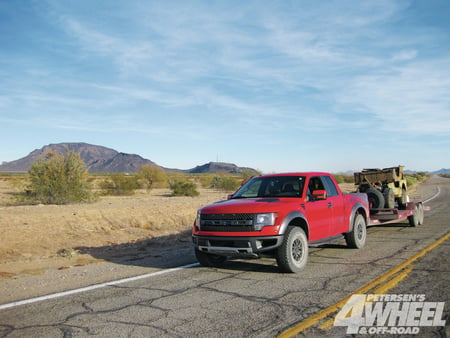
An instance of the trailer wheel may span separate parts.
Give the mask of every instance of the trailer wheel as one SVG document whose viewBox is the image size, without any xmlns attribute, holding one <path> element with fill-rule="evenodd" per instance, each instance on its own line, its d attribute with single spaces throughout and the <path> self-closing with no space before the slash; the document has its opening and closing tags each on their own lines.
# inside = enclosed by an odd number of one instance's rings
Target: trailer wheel
<svg viewBox="0 0 450 338">
<path fill-rule="evenodd" d="M 357 214 L 353 222 L 353 230 L 345 234 L 345 238 L 347 245 L 351 248 L 355 248 L 359 249 L 364 247 L 366 241 L 367 235 L 367 231 L 366 222 L 364 216 L 360 214 Z"/>
<path fill-rule="evenodd" d="M 285 234 L 285 237 L 281 246 L 277 250 L 275 255 L 278 266 L 280 271 L 284 272 L 295 273 L 303 270 L 306 265 L 308 256 L 308 243 L 307 238 L 304 231 L 299 227 L 289 226 Z"/>
<path fill-rule="evenodd" d="M 378 190 L 374 188 L 370 188 L 365 192 L 368 196 L 369 205 L 370 209 L 383 208 L 385 203 L 384 197 L 382 193 Z"/>
<path fill-rule="evenodd" d="M 418 206 L 419 211 L 419 215 L 418 219 L 419 225 L 423 225 L 424 219 L 424 211 L 422 203 L 419 203 Z"/>
<path fill-rule="evenodd" d="M 421 204 L 416 204 L 414 207 L 414 211 L 413 215 L 409 216 L 408 215 L 408 220 L 411 227 L 416 227 L 421 224 L 422 224 L 421 221 L 423 222 L 423 216 L 421 214 L 423 215 L 423 210 L 422 213 L 419 206 Z M 421 216 L 422 218 L 421 220 Z"/>
<path fill-rule="evenodd" d="M 424 221 L 424 212 L 422 203 L 419 203 L 415 205 L 414 210 L 414 214 L 410 216 L 408 216 L 408 221 L 409 219 L 410 226 L 415 227 L 419 225 L 422 225 Z"/>
<path fill-rule="evenodd" d="M 197 249 L 195 249 L 195 255 L 198 261 L 202 266 L 209 267 L 220 267 L 224 265 L 222 264 L 226 261 L 227 257 L 223 256 L 216 255 L 203 252 Z"/>
<path fill-rule="evenodd" d="M 393 189 L 389 188 L 385 188 L 383 192 L 383 196 L 385 200 L 385 208 L 394 208 L 395 204 L 395 195 Z"/>
</svg>

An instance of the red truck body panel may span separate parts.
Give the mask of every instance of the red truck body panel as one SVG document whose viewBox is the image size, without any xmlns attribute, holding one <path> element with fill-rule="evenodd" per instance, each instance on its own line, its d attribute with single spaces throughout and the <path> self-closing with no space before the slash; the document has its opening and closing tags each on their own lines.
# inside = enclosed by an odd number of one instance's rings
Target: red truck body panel
<svg viewBox="0 0 450 338">
<path fill-rule="evenodd" d="M 274 225 L 265 226 L 259 231 L 221 231 L 222 227 L 212 231 L 210 226 L 206 232 L 198 223 L 193 226 L 193 236 L 218 236 L 235 237 L 258 236 L 278 236 L 283 234 L 288 224 L 283 223 L 294 211 L 306 221 L 308 241 L 312 242 L 331 237 L 348 232 L 351 228 L 352 217 L 357 210 L 363 213 L 365 218 L 369 215 L 367 198 L 366 194 L 343 194 L 332 175 L 321 172 L 309 172 L 307 173 L 295 173 L 266 175 L 262 178 L 282 178 L 287 180 L 291 177 L 302 182 L 301 190 L 297 192 L 298 196 L 292 197 L 276 197 L 276 195 L 267 197 L 235 198 L 236 194 L 232 195 L 230 199 L 205 206 L 198 211 L 202 215 L 216 215 L 274 213 L 276 214 Z M 325 182 L 318 188 L 325 190 L 327 194 L 326 199 L 313 200 L 310 189 L 313 178 L 325 179 L 334 186 L 334 191 L 328 191 Z"/>
</svg>

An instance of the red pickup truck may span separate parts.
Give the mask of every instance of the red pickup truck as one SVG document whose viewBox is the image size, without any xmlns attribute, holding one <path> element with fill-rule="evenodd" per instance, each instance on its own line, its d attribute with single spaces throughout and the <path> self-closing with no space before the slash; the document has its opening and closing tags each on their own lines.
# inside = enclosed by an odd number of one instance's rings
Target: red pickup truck
<svg viewBox="0 0 450 338">
<path fill-rule="evenodd" d="M 333 176 L 327 173 L 315 172 L 264 175 L 252 178 L 226 200 L 217 202 L 199 209 L 192 231 L 193 240 L 196 257 L 201 265 L 220 267 L 228 257 L 257 258 L 263 255 L 269 255 L 276 258 L 279 269 L 284 272 L 299 272 L 306 266 L 308 254 L 308 246 L 320 245 L 344 237 L 348 246 L 352 248 L 361 248 L 365 245 L 367 233 L 366 229 L 370 216 L 367 194 L 343 194 Z"/>
</svg>

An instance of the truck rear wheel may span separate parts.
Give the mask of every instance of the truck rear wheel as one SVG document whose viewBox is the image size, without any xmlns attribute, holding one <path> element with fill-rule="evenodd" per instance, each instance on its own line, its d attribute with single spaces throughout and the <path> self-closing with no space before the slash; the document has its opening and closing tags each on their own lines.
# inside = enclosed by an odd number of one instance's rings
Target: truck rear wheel
<svg viewBox="0 0 450 338">
<path fill-rule="evenodd" d="M 227 258 L 224 256 L 222 256 L 211 254 L 195 249 L 195 255 L 198 261 L 202 266 L 209 267 L 221 267 L 226 260 Z"/>
<path fill-rule="evenodd" d="M 303 270 L 306 265 L 308 256 L 308 243 L 307 238 L 304 231 L 300 227 L 290 226 L 287 229 L 283 242 L 276 252 L 276 258 L 279 269 L 283 272 L 295 273 Z"/>
<path fill-rule="evenodd" d="M 366 222 L 364 216 L 360 214 L 357 214 L 353 222 L 353 229 L 349 232 L 345 234 L 345 238 L 347 245 L 351 248 L 358 248 L 356 249 L 362 248 L 365 244 L 367 236 L 367 231 Z"/>
</svg>

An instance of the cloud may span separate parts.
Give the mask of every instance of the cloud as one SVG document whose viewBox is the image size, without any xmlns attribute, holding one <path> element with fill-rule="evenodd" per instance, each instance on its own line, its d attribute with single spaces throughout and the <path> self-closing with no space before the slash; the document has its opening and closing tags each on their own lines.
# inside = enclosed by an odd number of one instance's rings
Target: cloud
<svg viewBox="0 0 450 338">
<path fill-rule="evenodd" d="M 366 113 L 375 115 L 382 122 L 381 127 L 385 130 L 407 133 L 432 134 L 450 134 L 450 98 L 448 94 L 450 90 L 450 59 L 440 59 L 415 62 L 410 64 L 392 68 L 376 75 L 360 76 L 354 78 L 349 87 L 342 90 L 340 97 L 347 105 L 359 105 L 365 107 Z"/>
</svg>

